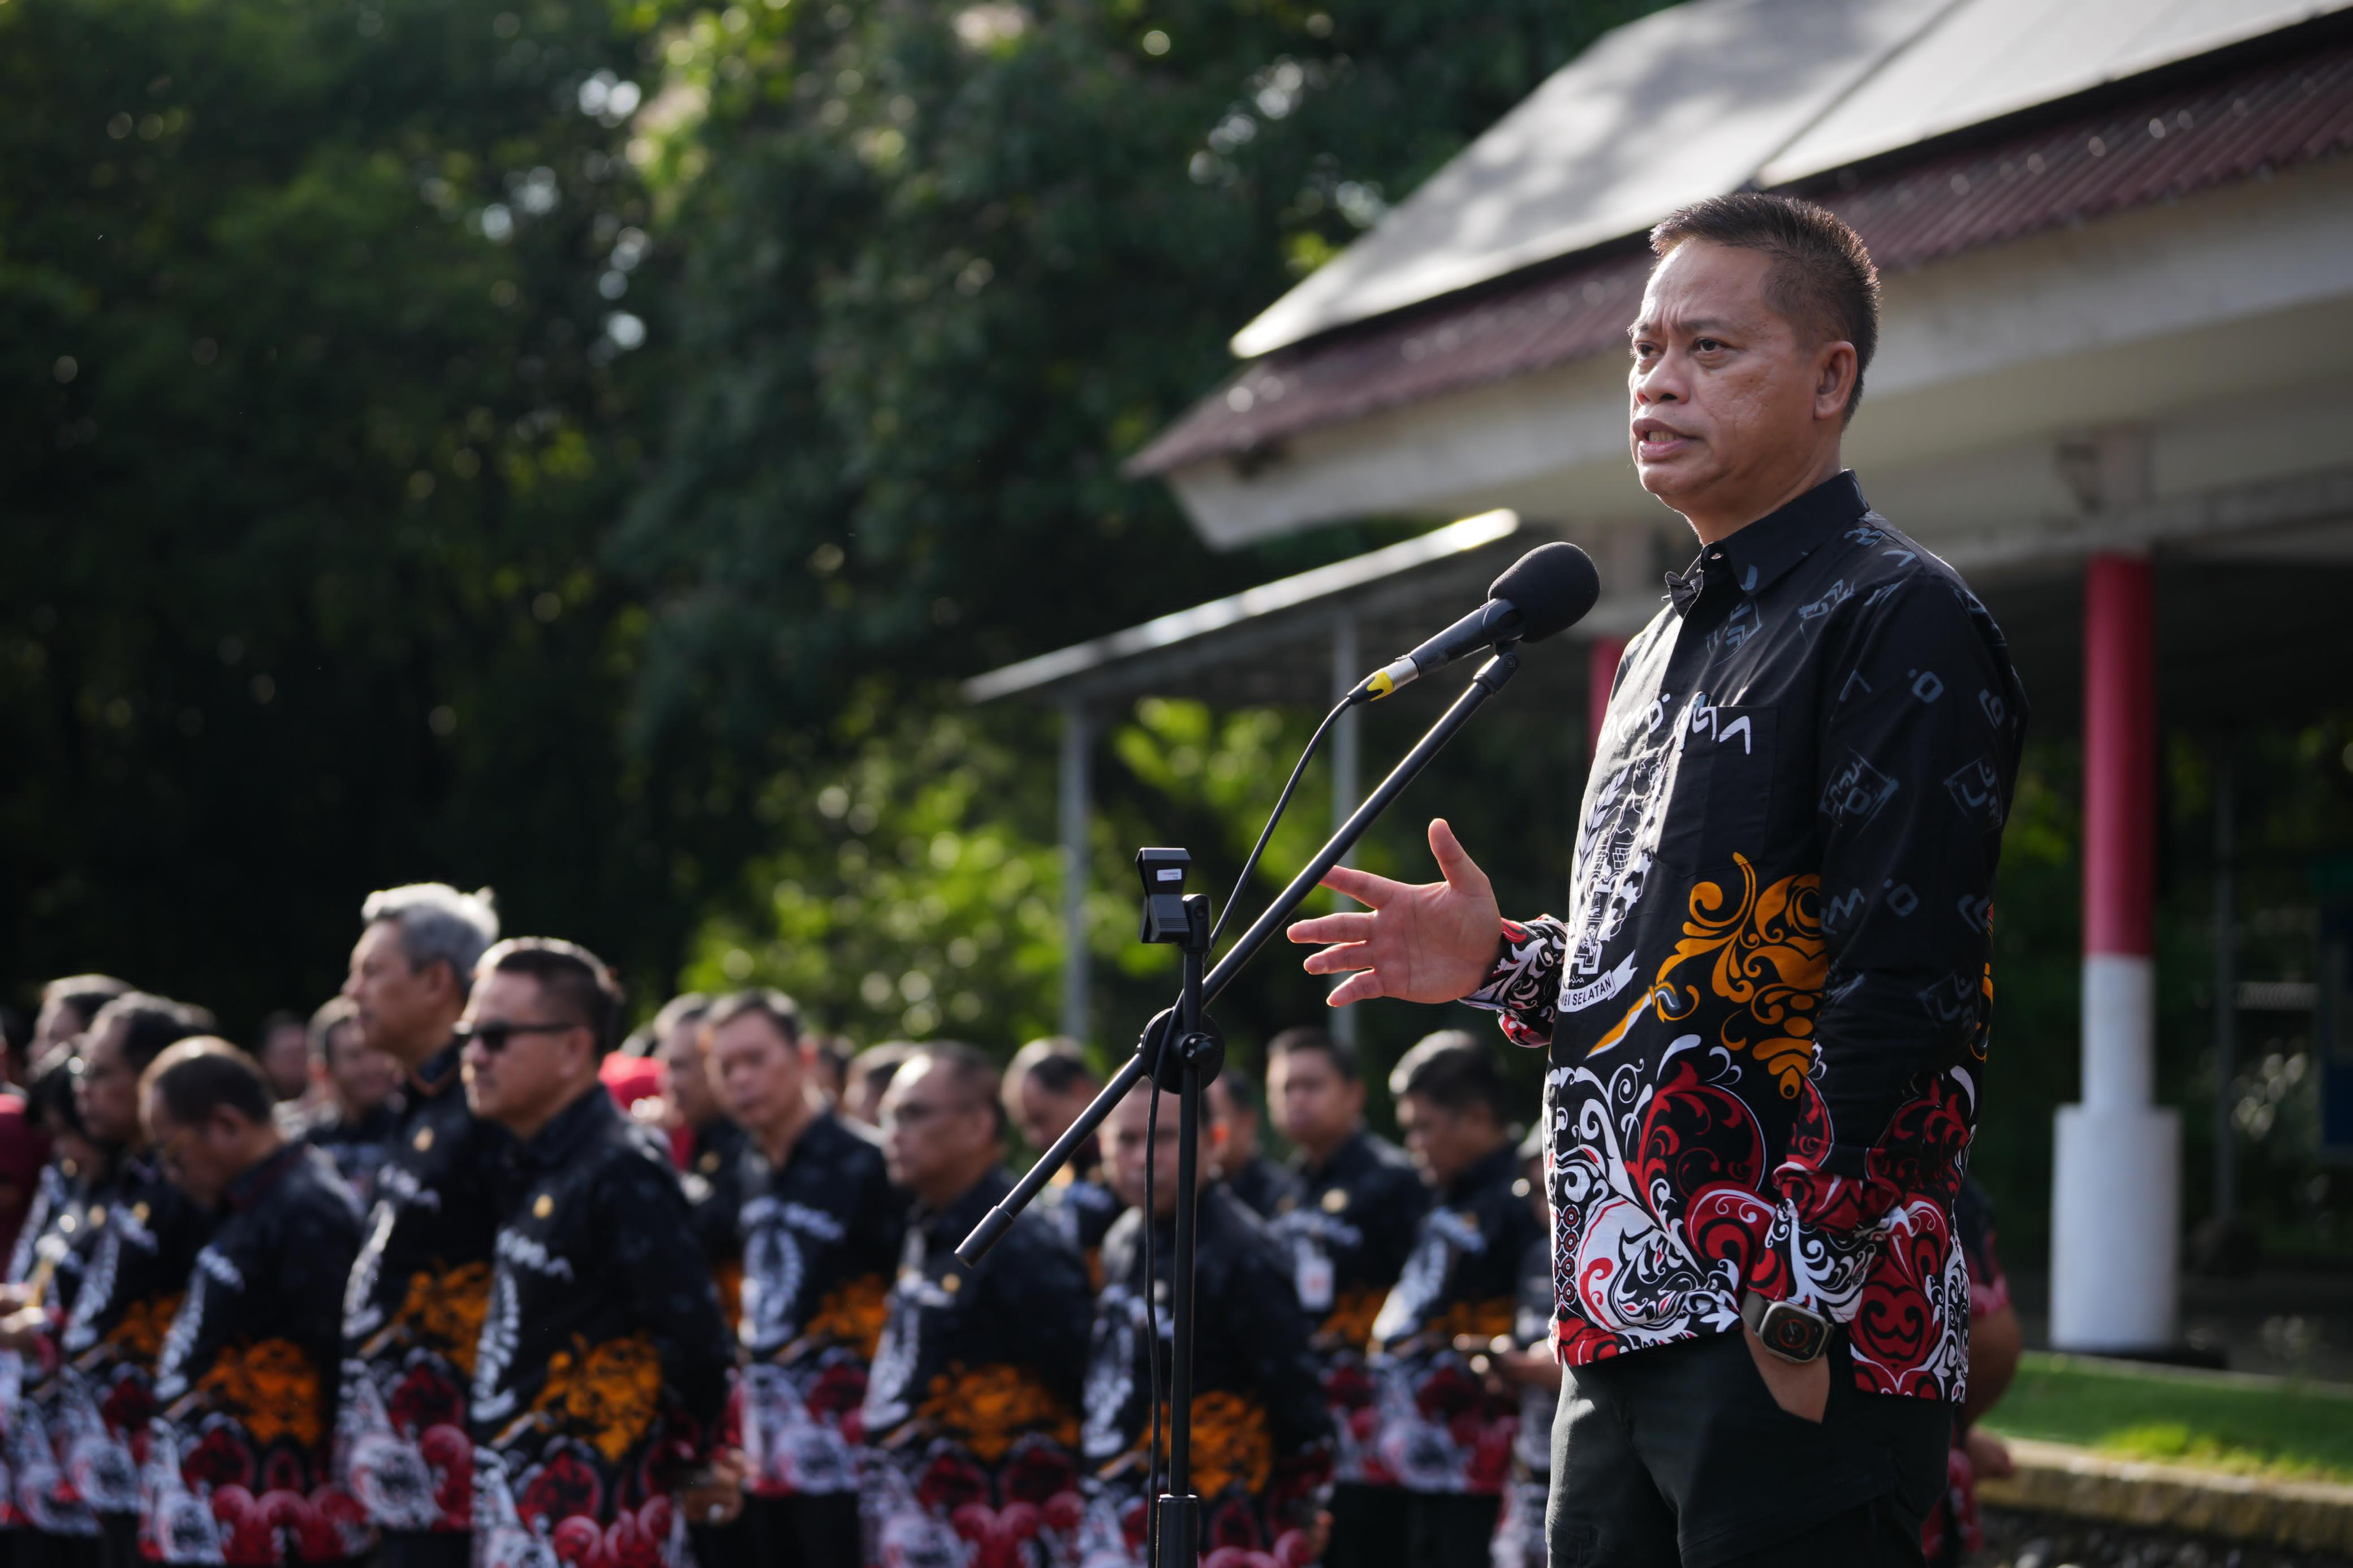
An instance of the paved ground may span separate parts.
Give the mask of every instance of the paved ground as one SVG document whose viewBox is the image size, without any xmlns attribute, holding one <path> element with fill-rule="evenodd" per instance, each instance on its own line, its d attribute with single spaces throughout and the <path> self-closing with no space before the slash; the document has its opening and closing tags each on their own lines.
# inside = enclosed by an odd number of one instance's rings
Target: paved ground
<svg viewBox="0 0 2353 1568">
<path fill-rule="evenodd" d="M 2222 1348 L 2230 1370 L 2353 1383 L 2353 1268 L 2285 1268 L 2274 1267 L 2234 1279 L 2187 1275 L 2182 1281 L 2181 1313 L 2184 1337 L 2193 1343 Z M 2010 1277 L 2030 1348 L 2047 1348 L 2048 1275 L 2012 1269 Z"/>
<path fill-rule="evenodd" d="M 1987 1550 L 1971 1560 L 1970 1568 L 2353 1568 L 2353 1557 L 2217 1542 L 2122 1526 L 1989 1509 L 1984 1513 Z"/>
</svg>

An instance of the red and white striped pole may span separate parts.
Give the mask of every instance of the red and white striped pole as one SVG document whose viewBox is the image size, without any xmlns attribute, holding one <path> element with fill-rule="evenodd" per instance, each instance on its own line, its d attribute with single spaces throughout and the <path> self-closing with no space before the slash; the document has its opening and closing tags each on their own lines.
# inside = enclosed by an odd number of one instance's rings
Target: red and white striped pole
<svg viewBox="0 0 2353 1568">
<path fill-rule="evenodd" d="M 2179 1205 L 2179 1113 L 2155 1105 L 2154 922 L 2158 747 L 2152 568 L 2145 555 L 2102 554 L 2087 563 L 2084 627 L 2082 1095 L 2058 1112 L 2052 1237 L 2051 1335 L 2055 1348 L 2105 1352 L 2169 1349 L 2176 1336 Z"/>
</svg>

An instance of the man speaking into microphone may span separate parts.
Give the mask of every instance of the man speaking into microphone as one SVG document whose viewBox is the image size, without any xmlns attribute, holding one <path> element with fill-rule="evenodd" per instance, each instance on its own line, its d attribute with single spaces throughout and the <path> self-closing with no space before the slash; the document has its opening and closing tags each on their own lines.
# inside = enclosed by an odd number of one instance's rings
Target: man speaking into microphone
<svg viewBox="0 0 2353 1568">
<path fill-rule="evenodd" d="M 1746 193 L 1686 207 L 1652 231 L 1656 262 L 1630 335 L 1630 450 L 1642 487 L 1690 521 L 1700 553 L 1621 658 L 1585 791 L 1565 915 L 1503 921 L 1487 879 L 1440 820 L 1428 836 L 1444 879 L 1418 887 L 1337 868 L 1324 881 L 1369 908 L 1294 923 L 1311 973 L 1348 973 L 1329 999 L 1466 1000 L 1498 1011 L 1513 1041 L 1550 1047 L 1546 1098 L 1557 1345 L 1567 1376 L 1553 1435 L 1550 1562 L 1646 1568 L 1920 1563 L 1920 1522 L 1944 1481 L 1949 1415 L 1967 1375 L 1968 1286 L 1950 1217 L 1976 1117 L 1990 1000 L 1990 896 L 2027 706 L 1999 629 L 1957 574 L 1872 511 L 1840 452 L 1877 338 L 1878 278 L 1861 239 L 1819 206 Z"/>
</svg>

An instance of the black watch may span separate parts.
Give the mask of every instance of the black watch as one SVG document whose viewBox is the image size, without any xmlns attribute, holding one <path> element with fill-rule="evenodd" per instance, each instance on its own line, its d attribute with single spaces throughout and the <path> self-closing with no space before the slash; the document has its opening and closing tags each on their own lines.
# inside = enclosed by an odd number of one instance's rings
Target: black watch
<svg viewBox="0 0 2353 1568">
<path fill-rule="evenodd" d="M 1786 1301 L 1770 1301 L 1752 1289 L 1745 1294 L 1741 1310 L 1742 1320 L 1757 1336 L 1766 1350 L 1783 1360 L 1802 1364 L 1818 1361 L 1828 1346 L 1833 1322 L 1824 1315 Z"/>
</svg>

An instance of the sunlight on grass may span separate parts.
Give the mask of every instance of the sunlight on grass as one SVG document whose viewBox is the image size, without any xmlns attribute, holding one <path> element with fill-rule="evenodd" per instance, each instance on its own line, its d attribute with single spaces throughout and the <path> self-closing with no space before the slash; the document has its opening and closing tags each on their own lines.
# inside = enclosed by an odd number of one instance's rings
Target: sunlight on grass
<svg viewBox="0 0 2353 1568">
<path fill-rule="evenodd" d="M 2121 1458 L 2189 1465 L 2230 1473 L 2282 1479 L 2353 1482 L 2353 1391 L 2327 1384 L 2209 1376 L 2069 1357 L 2028 1355 L 2009 1394 L 1984 1424 L 2002 1435 L 2074 1444 Z"/>
</svg>

